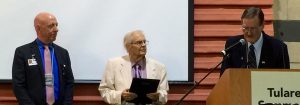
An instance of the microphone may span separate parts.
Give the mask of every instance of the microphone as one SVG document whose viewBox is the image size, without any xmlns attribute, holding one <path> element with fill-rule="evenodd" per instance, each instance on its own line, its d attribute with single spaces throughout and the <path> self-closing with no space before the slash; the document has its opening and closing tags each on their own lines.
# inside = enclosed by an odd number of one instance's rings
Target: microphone
<svg viewBox="0 0 300 105">
<path fill-rule="evenodd" d="M 185 96 L 182 96 L 180 100 L 175 103 L 174 105 L 180 105 L 180 103 L 182 103 L 186 96 L 188 96 L 196 87 L 200 85 L 201 82 L 205 79 L 219 67 L 224 61 L 224 60 L 228 58 L 229 54 L 226 54 L 227 51 L 231 49 L 231 48 L 237 46 L 235 45 L 242 44 L 242 45 L 246 44 L 246 43 L 245 39 L 240 39 L 239 42 L 234 43 L 234 44 L 222 51 L 221 51 L 224 57 L 225 58 L 221 60 L 215 67 L 211 68 L 207 74 L 200 80 L 199 81 L 195 81 L 195 84 L 183 95 Z"/>
<path fill-rule="evenodd" d="M 228 47 L 224 50 L 221 51 L 222 55 L 225 56 L 227 54 L 228 50 L 229 50 L 234 47 L 240 44 L 242 45 L 246 44 L 246 43 L 245 39 L 240 39 L 239 41 Z"/>
<path fill-rule="evenodd" d="M 212 72 L 218 68 L 216 67 L 219 67 L 224 61 L 224 59 L 227 59 L 229 55 L 225 55 L 225 58 L 220 62 L 213 68 L 211 68 L 207 74 L 200 80 L 197 82 L 196 80 L 195 83 L 189 90 L 190 91 L 188 91 L 183 95 L 185 96 L 182 96 L 180 100 L 175 103 L 174 105 L 180 105 L 180 103 L 182 103 L 186 96 L 190 94 L 197 86 L 200 86 L 200 83 L 205 79 L 212 73 L 214 73 Z"/>
</svg>

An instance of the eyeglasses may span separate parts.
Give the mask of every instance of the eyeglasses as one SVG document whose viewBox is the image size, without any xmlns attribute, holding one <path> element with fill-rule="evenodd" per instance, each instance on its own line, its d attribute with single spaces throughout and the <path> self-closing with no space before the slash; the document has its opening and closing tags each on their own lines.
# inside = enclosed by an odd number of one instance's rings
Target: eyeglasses
<svg viewBox="0 0 300 105">
<path fill-rule="evenodd" d="M 141 46 L 144 44 L 147 45 L 149 44 L 149 41 L 145 40 L 140 41 L 133 42 L 130 44 L 133 44 Z"/>
<path fill-rule="evenodd" d="M 253 27 L 246 27 L 242 26 L 242 30 L 245 31 L 249 31 L 247 32 L 256 30 L 261 26 Z"/>
</svg>

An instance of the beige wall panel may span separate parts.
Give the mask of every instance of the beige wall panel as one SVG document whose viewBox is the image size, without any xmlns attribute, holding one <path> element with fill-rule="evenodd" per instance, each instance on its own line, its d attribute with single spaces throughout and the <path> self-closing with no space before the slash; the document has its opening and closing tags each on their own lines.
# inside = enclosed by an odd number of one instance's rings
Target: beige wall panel
<svg viewBox="0 0 300 105">
<path fill-rule="evenodd" d="M 299 10 L 300 6 L 300 0 L 280 0 L 283 1 L 288 1 L 287 7 L 288 9 L 288 20 L 300 20 L 300 8 Z"/>
<path fill-rule="evenodd" d="M 274 1 L 273 8 L 273 12 L 274 20 L 287 20 L 288 8 L 288 0 L 274 0 L 273 3 Z"/>
<path fill-rule="evenodd" d="M 288 46 L 289 55 L 290 61 L 291 62 L 290 65 L 292 69 L 299 69 L 300 67 L 300 57 L 299 52 L 300 54 L 300 47 L 299 49 L 300 45 L 300 42 L 286 42 L 286 43 Z"/>
</svg>

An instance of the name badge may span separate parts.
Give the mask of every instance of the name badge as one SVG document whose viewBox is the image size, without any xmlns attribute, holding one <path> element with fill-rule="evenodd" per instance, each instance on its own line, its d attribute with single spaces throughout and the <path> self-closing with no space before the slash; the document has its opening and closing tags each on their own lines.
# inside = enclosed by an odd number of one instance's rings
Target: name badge
<svg viewBox="0 0 300 105">
<path fill-rule="evenodd" d="M 28 59 L 28 65 L 30 66 L 37 65 L 37 63 L 36 59 Z"/>
<path fill-rule="evenodd" d="M 45 74 L 45 82 L 46 86 L 53 86 L 53 78 L 52 74 Z"/>
</svg>

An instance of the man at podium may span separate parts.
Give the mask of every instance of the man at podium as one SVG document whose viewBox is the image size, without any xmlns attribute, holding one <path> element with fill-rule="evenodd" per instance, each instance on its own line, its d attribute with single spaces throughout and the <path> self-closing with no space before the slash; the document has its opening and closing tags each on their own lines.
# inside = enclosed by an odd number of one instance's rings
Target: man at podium
<svg viewBox="0 0 300 105">
<path fill-rule="evenodd" d="M 104 74 L 98 89 L 104 101 L 109 104 L 126 105 L 132 105 L 136 104 L 139 105 L 142 103 L 132 103 L 133 100 L 141 97 L 134 93 L 129 91 L 133 78 L 146 79 L 152 79 L 161 80 L 158 84 L 157 91 L 152 93 L 149 93 L 144 96 L 150 99 L 150 103 L 155 104 L 165 104 L 167 101 L 167 96 L 169 88 L 167 78 L 167 74 L 164 65 L 155 60 L 148 57 L 145 57 L 147 50 L 146 46 L 148 43 L 142 31 L 138 30 L 129 32 L 125 35 L 124 40 L 124 46 L 128 53 L 128 55 L 111 59 L 107 62 Z M 141 91 L 144 87 L 140 87 Z"/>
<path fill-rule="evenodd" d="M 252 7 L 245 9 L 241 17 L 241 29 L 244 34 L 231 37 L 227 40 L 225 46 L 226 50 L 226 54 L 224 56 L 220 74 L 222 75 L 226 68 L 277 68 L 288 69 L 290 68 L 288 51 L 287 49 L 287 45 L 280 40 L 274 38 L 268 35 L 263 31 L 264 25 L 264 15 L 263 11 L 259 8 L 255 7 Z"/>
</svg>

